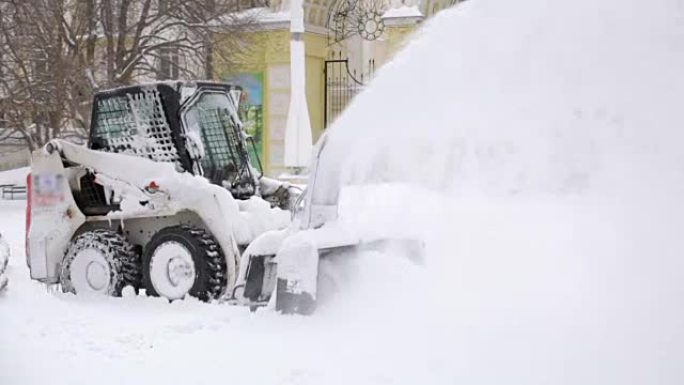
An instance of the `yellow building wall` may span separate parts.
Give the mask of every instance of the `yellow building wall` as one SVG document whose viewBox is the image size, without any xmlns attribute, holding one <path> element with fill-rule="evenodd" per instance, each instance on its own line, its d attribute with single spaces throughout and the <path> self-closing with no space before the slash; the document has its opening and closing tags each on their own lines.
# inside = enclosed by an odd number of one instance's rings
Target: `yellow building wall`
<svg viewBox="0 0 684 385">
<path fill-rule="evenodd" d="M 417 24 L 407 24 L 409 25 L 391 26 L 386 29 L 387 37 L 388 53 L 388 57 L 391 58 L 403 48 L 410 40 L 411 36 L 417 28 Z"/>
<path fill-rule="evenodd" d="M 226 79 L 233 75 L 244 73 L 261 73 L 263 77 L 263 112 L 262 163 L 267 174 L 271 174 L 272 143 L 271 120 L 273 116 L 269 113 L 272 104 L 270 86 L 271 81 L 269 67 L 278 64 L 289 64 L 289 49 L 286 44 L 289 40 L 289 34 L 285 31 L 260 31 L 251 33 L 247 39 L 249 48 L 240 58 L 239 63 L 231 63 L 231 65 L 217 61 L 215 65 L 215 74 L 218 80 Z"/>
<path fill-rule="evenodd" d="M 249 37 L 249 50 L 240 60 L 240 64 L 229 66 L 217 60 L 215 64 L 217 79 L 225 79 L 233 75 L 243 73 L 263 73 L 263 138 L 262 163 L 268 175 L 276 176 L 287 171 L 283 166 L 284 134 L 289 104 L 290 86 L 289 72 L 290 54 L 289 50 L 290 32 L 286 28 L 277 30 L 265 30 L 251 33 Z M 314 144 L 324 130 L 324 66 L 330 50 L 334 49 L 328 45 L 327 35 L 305 32 L 304 37 L 306 52 L 306 92 Z M 384 51 L 389 59 L 402 48 L 416 29 L 416 24 L 387 26 Z M 377 63 L 378 67 L 384 63 Z"/>
<path fill-rule="evenodd" d="M 327 37 L 323 35 L 307 33 L 304 38 L 306 49 L 306 83 L 307 101 L 309 108 L 314 143 L 317 141 L 323 131 L 324 125 L 324 68 L 325 62 L 328 52 Z"/>
<path fill-rule="evenodd" d="M 224 63 L 216 62 L 216 78 L 223 79 L 239 73 L 262 73 L 264 81 L 263 88 L 263 157 L 262 162 L 267 174 L 274 175 L 286 171 L 282 164 L 284 144 L 284 135 L 290 91 L 289 70 L 290 54 L 289 50 L 290 36 L 289 29 L 253 32 L 249 38 L 249 52 L 242 57 L 238 65 L 228 66 Z M 324 89 L 323 68 L 327 50 L 327 40 L 325 36 L 306 32 L 304 36 L 306 51 L 306 94 L 314 143 L 322 133 L 323 127 Z"/>
</svg>

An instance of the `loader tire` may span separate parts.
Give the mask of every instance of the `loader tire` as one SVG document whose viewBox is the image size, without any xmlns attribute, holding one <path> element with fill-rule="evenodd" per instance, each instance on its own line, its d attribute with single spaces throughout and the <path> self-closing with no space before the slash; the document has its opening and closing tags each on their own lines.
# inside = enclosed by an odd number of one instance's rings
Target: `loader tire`
<svg viewBox="0 0 684 385">
<path fill-rule="evenodd" d="M 207 231 L 203 229 L 189 226 L 175 226 L 162 229 L 152 237 L 143 254 L 143 284 L 149 295 L 165 297 L 170 300 L 182 299 L 187 295 L 198 298 L 203 301 L 210 301 L 219 297 L 227 287 L 227 267 L 224 255 L 215 238 Z"/>
<path fill-rule="evenodd" d="M 79 234 L 69 245 L 60 269 L 60 280 L 62 291 L 78 294 L 102 294 L 114 296 L 120 296 L 123 289 L 127 286 L 133 286 L 136 290 L 141 284 L 141 268 L 140 257 L 133 245 L 128 242 L 123 235 L 110 230 L 99 229 Z"/>
</svg>

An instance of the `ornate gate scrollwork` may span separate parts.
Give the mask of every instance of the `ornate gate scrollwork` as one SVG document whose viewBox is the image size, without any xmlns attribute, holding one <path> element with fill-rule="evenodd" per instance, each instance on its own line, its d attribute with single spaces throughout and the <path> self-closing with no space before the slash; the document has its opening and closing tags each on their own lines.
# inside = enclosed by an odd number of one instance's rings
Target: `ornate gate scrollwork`
<svg viewBox="0 0 684 385">
<path fill-rule="evenodd" d="M 382 15 L 386 7 L 386 2 L 382 0 L 337 0 L 334 5 L 330 7 L 327 24 L 329 45 L 340 42 L 354 35 L 358 35 L 367 40 L 376 40 L 381 36 L 385 28 L 384 20 L 382 19 Z"/>
</svg>

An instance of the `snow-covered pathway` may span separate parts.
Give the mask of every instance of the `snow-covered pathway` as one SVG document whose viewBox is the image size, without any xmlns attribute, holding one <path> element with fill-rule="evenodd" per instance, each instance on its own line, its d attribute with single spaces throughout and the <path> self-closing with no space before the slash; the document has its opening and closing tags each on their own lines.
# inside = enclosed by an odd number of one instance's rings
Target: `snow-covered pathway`
<svg viewBox="0 0 684 385">
<path fill-rule="evenodd" d="M 246 308 L 185 301 L 170 304 L 161 299 L 138 296 L 119 298 L 85 298 L 49 291 L 42 285 L 29 280 L 23 252 L 23 202 L 0 201 L 0 231 L 10 242 L 12 253 L 9 270 L 10 286 L 0 303 L 0 384 L 93 384 L 119 384 L 124 383 L 167 384 L 173 383 L 212 384 L 223 381 L 241 384 L 332 384 L 417 383 L 427 376 L 437 382 L 448 366 L 444 357 L 433 357 L 431 344 L 439 341 L 429 330 L 410 331 L 389 325 L 381 318 L 375 320 L 356 316 L 351 307 L 336 312 L 324 310 L 316 317 L 283 316 L 267 311 L 252 313 Z M 362 307 L 372 307 L 374 300 L 368 300 Z"/>
</svg>

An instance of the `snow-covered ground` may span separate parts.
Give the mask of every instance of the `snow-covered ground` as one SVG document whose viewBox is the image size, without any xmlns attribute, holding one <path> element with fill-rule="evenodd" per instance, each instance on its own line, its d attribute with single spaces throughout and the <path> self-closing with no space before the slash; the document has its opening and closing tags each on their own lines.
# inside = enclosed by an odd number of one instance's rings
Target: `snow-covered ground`
<svg viewBox="0 0 684 385">
<path fill-rule="evenodd" d="M 24 186 L 26 183 L 26 178 L 29 171 L 29 167 L 24 167 L 16 169 L 5 171 L 0 172 L 0 185 L 13 185 Z"/>
<path fill-rule="evenodd" d="M 224 381 L 241 384 L 331 384 L 420 383 L 426 376 L 445 379 L 449 357 L 432 352 L 433 347 L 442 343 L 439 334 L 428 329 L 421 320 L 420 304 L 406 304 L 407 311 L 374 320 L 366 315 L 377 313 L 383 298 L 407 295 L 410 288 L 397 287 L 397 293 L 382 285 L 372 294 L 355 287 L 358 304 L 334 307 L 332 303 L 315 317 L 281 316 L 268 311 L 259 311 L 253 314 L 246 308 L 207 304 L 191 301 L 168 303 L 163 300 L 145 297 L 103 298 L 83 298 L 47 291 L 42 285 L 30 281 L 23 257 L 23 202 L 0 202 L 3 217 L 0 230 L 11 242 L 12 254 L 9 269 L 10 287 L 0 302 L 0 384 L 118 384 L 125 383 L 170 384 L 174 383 L 209 384 Z M 388 275 L 417 273 L 406 263 L 391 266 Z"/>
<path fill-rule="evenodd" d="M 346 184 L 340 218 L 370 232 L 381 226 L 424 238 L 427 258 L 421 265 L 402 259 L 391 250 L 361 254 L 344 266 L 348 281 L 343 294 L 311 317 L 281 316 L 267 310 L 249 313 L 248 309 L 187 301 L 172 303 L 146 297 L 82 298 L 50 292 L 29 280 L 23 254 L 23 203 L 0 202 L 0 231 L 11 242 L 10 289 L 0 300 L 0 384 L 236 383 L 241 384 L 680 384 L 684 382 L 684 282 L 684 202 L 684 130 L 684 21 L 684 3 L 680 0 L 576 0 L 571 2 L 472 0 L 433 19 L 416 40 L 388 66 L 331 129 L 322 169 L 327 170 L 327 182 Z"/>
</svg>

